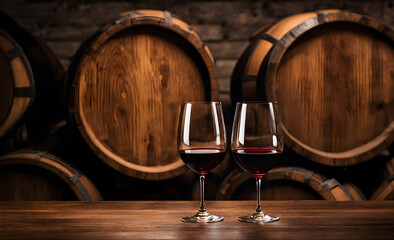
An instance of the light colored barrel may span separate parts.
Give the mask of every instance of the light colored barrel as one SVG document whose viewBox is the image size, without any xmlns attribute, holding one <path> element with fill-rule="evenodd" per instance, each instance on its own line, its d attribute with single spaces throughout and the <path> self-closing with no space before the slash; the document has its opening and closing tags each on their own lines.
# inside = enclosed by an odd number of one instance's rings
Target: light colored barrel
<svg viewBox="0 0 394 240">
<path fill-rule="evenodd" d="M 371 159 L 391 144 L 394 138 L 394 32 L 383 24 L 369 17 L 351 12 L 338 10 L 325 10 L 294 15 L 258 32 L 235 68 L 232 81 L 232 95 L 234 101 L 245 100 L 266 100 L 278 102 L 283 128 L 286 138 L 286 145 L 304 157 L 319 163 L 332 166 L 348 166 L 357 164 Z"/>
<path fill-rule="evenodd" d="M 103 161 L 124 174 L 141 179 L 154 180 L 168 179 L 177 176 L 186 170 L 177 152 L 176 137 L 180 106 L 183 101 L 206 101 L 217 100 L 218 94 L 216 74 L 213 59 L 207 47 L 187 23 L 171 15 L 168 11 L 148 10 L 140 10 L 124 13 L 102 28 L 82 45 L 72 63 L 68 76 L 68 102 L 71 119 L 74 124 L 90 147 Z"/>
</svg>

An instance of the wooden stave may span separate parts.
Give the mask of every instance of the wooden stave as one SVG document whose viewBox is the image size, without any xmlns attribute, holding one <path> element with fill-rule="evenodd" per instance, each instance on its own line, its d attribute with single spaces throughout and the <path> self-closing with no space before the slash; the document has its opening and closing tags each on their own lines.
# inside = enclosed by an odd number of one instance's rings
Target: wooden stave
<svg viewBox="0 0 394 240">
<path fill-rule="evenodd" d="M 4 166 L 15 165 L 35 166 L 49 171 L 49 172 L 54 174 L 70 187 L 70 188 L 79 201 L 101 201 L 102 199 L 101 194 L 93 183 L 86 176 L 63 160 L 54 155 L 45 152 L 30 150 L 24 149 L 26 150 L 20 150 L 0 157 L 0 167 Z"/>
<path fill-rule="evenodd" d="M 239 59 L 238 59 L 233 71 L 231 78 L 231 100 L 233 105 L 237 104 L 236 103 L 244 100 L 251 101 L 259 100 L 259 96 L 257 92 L 257 75 L 253 76 L 247 74 L 249 67 L 252 55 L 260 41 L 261 36 L 268 28 L 269 30 L 270 24 L 262 27 L 253 34 L 249 41 L 251 41 L 247 47 L 243 52 Z M 251 94 L 247 96 L 244 92 Z M 266 98 L 265 96 L 262 96 L 262 100 Z M 251 93 L 249 89 L 254 89 Z M 249 84 L 250 86 L 246 86 Z"/>
<path fill-rule="evenodd" d="M 283 180 L 301 183 L 311 188 L 321 197 L 326 200 L 343 201 L 357 201 L 366 199 L 361 192 L 349 191 L 345 186 L 341 184 L 334 178 L 328 179 L 324 176 L 311 170 L 299 167 L 288 166 L 286 167 L 278 167 L 273 169 L 263 177 L 263 183 L 274 181 Z M 233 195 L 240 186 L 245 182 L 253 178 L 252 175 L 245 172 L 239 168 L 237 168 L 230 172 L 219 187 L 216 197 L 216 200 L 228 200 L 232 199 Z"/>
<path fill-rule="evenodd" d="M 385 200 L 394 200 L 394 175 L 392 175 L 378 187 L 373 194 L 370 200 L 380 201 Z"/>
<path fill-rule="evenodd" d="M 387 178 L 392 175 L 394 175 L 394 157 L 391 158 L 391 159 L 386 162 L 385 177 L 387 177 Z"/>
<path fill-rule="evenodd" d="M 355 202 L 356 201 L 363 201 L 367 200 L 367 199 L 362 191 L 354 184 L 350 182 L 348 182 L 341 185 L 348 191 L 349 191 L 352 196 Z"/>
<path fill-rule="evenodd" d="M 274 37 L 265 33 L 277 24 L 269 24 L 262 27 L 252 34 L 249 44 L 242 54 L 238 60 L 233 72 L 231 82 L 231 93 L 232 103 L 235 105 L 237 101 L 248 100 L 266 100 L 265 90 L 263 91 L 258 91 L 265 86 L 262 84 L 258 84 L 258 76 L 265 70 L 269 60 L 272 50 L 275 45 L 273 44 L 279 40 Z M 247 81 L 251 82 L 256 81 L 251 88 L 255 91 L 252 96 L 246 96 L 243 91 L 244 86 Z M 265 44 L 270 44 L 266 50 L 264 57 L 260 59 L 257 56 L 256 48 L 260 47 Z M 298 15 L 295 15 L 285 18 L 278 22 L 279 23 L 287 20 Z M 260 97 L 259 93 L 264 95 Z M 239 93 L 239 89 L 241 89 L 241 93 Z M 263 67 L 259 67 L 262 65 Z"/>
<path fill-rule="evenodd" d="M 10 63 L 14 61 L 10 66 L 13 77 L 13 84 L 12 95 L 12 102 L 10 107 L 8 111 L 8 115 L 1 124 L 0 129 L 0 138 L 4 137 L 14 126 L 23 116 L 32 104 L 34 100 L 35 96 L 35 90 L 34 77 L 29 63 L 22 49 L 11 36 L 4 31 L 0 29 L 0 33 L 3 39 L 8 42 L 8 44 L 13 46 L 12 50 L 6 49 L 2 49 L 2 51 L 8 51 L 5 55 L 9 55 L 12 57 L 7 57 Z M 20 70 L 25 73 L 25 77 L 17 77 Z M 21 90 L 19 95 L 20 96 L 16 95 L 18 89 L 22 90 L 26 90 L 24 94 Z M 18 87 L 15 85 L 21 85 L 24 87 Z M 16 60 L 19 63 L 15 63 Z M 19 69 L 18 64 L 20 67 Z"/>
<path fill-rule="evenodd" d="M 33 87 L 25 93 L 34 96 L 29 107 L 24 114 L 9 132 L 3 137 L 0 136 L 2 152 L 5 153 L 26 147 L 39 141 L 42 141 L 50 129 L 51 125 L 59 121 L 64 120 L 64 114 L 61 101 L 64 75 L 64 69 L 56 55 L 53 52 L 39 37 L 33 35 L 28 31 L 22 27 L 10 16 L 4 12 L 0 11 L 0 28 L 5 32 L 19 45 L 25 56 L 24 59 L 30 66 L 30 73 L 32 76 Z"/>
<path fill-rule="evenodd" d="M 218 100 L 218 95 L 217 76 L 212 55 L 207 47 L 200 37 L 197 32 L 193 31 L 188 24 L 177 18 L 167 11 L 151 10 L 137 10 L 120 14 L 114 20 L 103 27 L 84 42 L 78 50 L 66 75 L 65 102 L 68 107 L 69 116 L 68 120 L 75 129 L 78 129 L 79 135 L 82 137 L 93 152 L 97 156 L 107 164 L 118 171 L 126 175 L 140 179 L 153 180 L 164 180 L 172 178 L 185 172 L 186 168 L 180 159 L 172 166 L 170 171 L 156 170 L 153 173 L 127 167 L 110 157 L 101 149 L 94 143 L 85 127 L 80 115 L 78 107 L 79 98 L 78 93 L 78 84 L 80 71 L 79 66 L 83 59 L 99 49 L 108 39 L 125 29 L 135 26 L 160 26 L 173 32 L 192 45 L 195 51 L 197 51 L 202 59 L 207 72 L 209 76 L 209 90 L 206 97 L 212 100 Z M 145 15 L 138 12 L 146 12 L 152 15 Z M 160 17 L 162 12 L 166 18 Z M 169 15 L 170 19 L 167 19 Z"/>
<path fill-rule="evenodd" d="M 374 192 L 371 197 L 371 200 L 375 200 L 379 201 L 386 200 L 394 200 L 394 157 L 392 158 L 386 162 L 386 168 L 384 173 L 383 174 L 382 178 L 383 181 L 380 186 L 378 186 L 376 190 Z"/>
<path fill-rule="evenodd" d="M 278 37 L 274 35 L 269 35 L 265 43 L 269 43 L 270 38 L 272 38 L 271 44 L 274 43 L 261 61 L 261 65 L 257 64 L 259 69 L 258 73 L 254 72 L 254 75 L 248 75 L 252 67 L 256 68 L 258 67 L 239 62 L 244 61 L 245 55 L 250 54 L 251 48 L 256 48 L 259 42 L 253 41 L 244 52 L 237 64 L 242 66 L 234 69 L 234 72 L 239 71 L 244 71 L 241 78 L 257 79 L 256 88 L 256 97 L 252 93 L 252 98 L 248 98 L 249 96 L 241 96 L 248 100 L 263 100 L 278 101 L 272 87 L 275 75 L 280 62 L 281 57 L 286 53 L 286 51 L 297 38 L 307 31 L 317 26 L 327 23 L 346 21 L 359 24 L 377 31 L 386 37 L 394 41 L 394 32 L 383 24 L 369 17 L 353 13 L 349 11 L 337 10 L 329 10 L 317 11 L 314 13 L 305 13 L 304 19 L 300 22 L 285 30 L 286 33 Z M 294 138 L 287 130 L 283 125 L 286 141 L 286 145 L 299 154 L 311 160 L 324 165 L 333 166 L 349 166 L 361 163 L 371 159 L 389 146 L 394 140 L 394 123 L 392 122 L 383 132 L 366 144 L 360 146 L 344 152 L 324 152 L 310 147 Z M 261 35 L 270 32 L 272 28 L 279 24 L 284 27 L 286 27 L 283 23 L 292 18 L 303 14 L 299 14 L 287 18 L 273 25 L 263 32 L 257 33 L 257 38 L 261 38 Z M 240 89 L 232 88 L 231 94 L 234 103 L 243 93 L 239 94 Z M 235 73 L 233 73 L 232 85 L 234 80 Z M 255 53 L 247 57 L 251 59 Z M 257 93 L 260 93 L 260 97 Z"/>
</svg>

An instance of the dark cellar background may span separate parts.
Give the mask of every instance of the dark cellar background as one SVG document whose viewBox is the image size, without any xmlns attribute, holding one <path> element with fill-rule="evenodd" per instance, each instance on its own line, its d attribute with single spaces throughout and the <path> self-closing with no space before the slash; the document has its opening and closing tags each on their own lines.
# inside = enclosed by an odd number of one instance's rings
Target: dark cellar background
<svg viewBox="0 0 394 240">
<path fill-rule="evenodd" d="M 51 48 L 58 58 L 66 71 L 76 51 L 83 41 L 93 34 L 102 26 L 109 22 L 113 17 L 122 12 L 140 9 L 150 9 L 167 10 L 181 19 L 190 24 L 193 29 L 199 33 L 210 49 L 215 60 L 215 64 L 218 75 L 219 100 L 223 102 L 227 124 L 231 124 L 233 114 L 230 97 L 230 80 L 235 64 L 245 48 L 252 33 L 264 25 L 276 22 L 281 19 L 295 14 L 325 9 L 339 9 L 348 10 L 372 17 L 394 29 L 394 1 L 365 1 L 361 0 L 347 1 L 326 0 L 320 1 L 303 0 L 219 1 L 181 1 L 175 0 L 159 1 L 155 0 L 133 1 L 80 1 L 74 0 L 66 1 L 56 0 L 31 1 L 13 0 L 1 0 L 0 5 L 0 10 L 8 14 L 20 25 L 32 34 L 37 36 Z M 52 152 L 58 155 L 86 174 L 98 188 L 105 200 L 160 199 L 170 199 L 183 200 L 194 199 L 199 196 L 195 193 L 197 176 L 189 171 L 179 177 L 162 181 L 144 181 L 125 176 L 109 167 L 96 157 L 74 131 L 65 126 L 56 136 L 49 136 L 45 144 L 51 146 Z M 328 177 L 334 177 L 341 182 L 353 182 L 361 189 L 368 198 L 381 182 L 378 178 L 385 162 L 389 158 L 390 152 L 388 151 L 362 164 L 346 168 L 336 168 L 319 165 L 306 160 L 287 149 L 284 165 L 299 165 L 322 172 Z M 236 167 L 232 160 L 230 156 L 215 171 L 207 176 L 206 187 L 206 199 L 214 199 L 218 187 L 230 170 Z"/>
</svg>

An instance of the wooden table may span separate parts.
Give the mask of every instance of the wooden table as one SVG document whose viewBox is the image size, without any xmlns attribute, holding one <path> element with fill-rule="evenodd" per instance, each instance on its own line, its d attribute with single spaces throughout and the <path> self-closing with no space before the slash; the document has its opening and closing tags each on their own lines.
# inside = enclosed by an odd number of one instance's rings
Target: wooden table
<svg viewBox="0 0 394 240">
<path fill-rule="evenodd" d="M 262 203 L 266 213 L 282 217 L 280 221 L 267 224 L 254 224 L 238 222 L 236 217 L 252 213 L 256 203 L 252 201 L 213 201 L 207 202 L 208 209 L 211 213 L 224 216 L 224 221 L 217 223 L 181 223 L 181 217 L 195 213 L 198 207 L 198 201 L 130 201 L 128 202 L 0 202 L 0 238 L 9 240 L 16 239 L 287 239 L 394 239 L 394 201 L 374 202 L 296 201 L 267 201 Z"/>
</svg>

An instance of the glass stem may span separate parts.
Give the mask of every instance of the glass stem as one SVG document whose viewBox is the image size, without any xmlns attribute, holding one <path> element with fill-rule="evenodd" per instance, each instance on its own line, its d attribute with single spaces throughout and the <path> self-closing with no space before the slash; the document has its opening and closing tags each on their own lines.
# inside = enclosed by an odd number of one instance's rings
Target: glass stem
<svg viewBox="0 0 394 240">
<path fill-rule="evenodd" d="M 206 208 L 204 198 L 204 183 L 205 177 L 204 175 L 200 175 L 200 207 L 199 212 L 206 212 Z"/>
<path fill-rule="evenodd" d="M 257 178 L 256 177 L 256 181 L 257 195 L 257 205 L 256 209 L 255 214 L 263 214 L 261 207 L 260 201 L 261 189 L 261 177 Z"/>
</svg>

